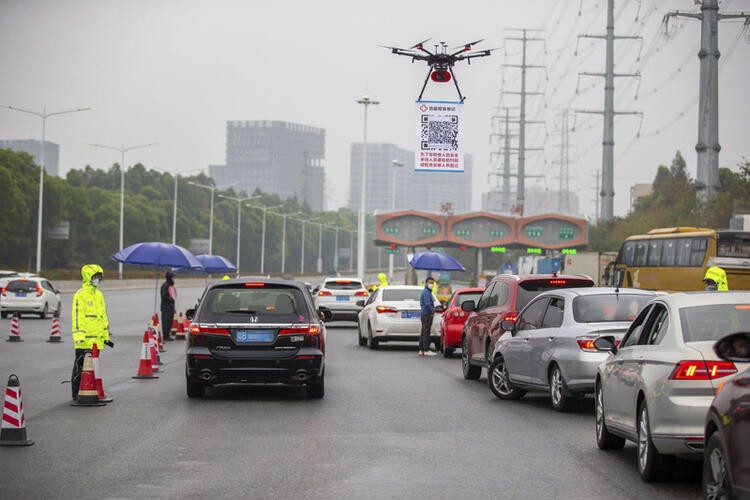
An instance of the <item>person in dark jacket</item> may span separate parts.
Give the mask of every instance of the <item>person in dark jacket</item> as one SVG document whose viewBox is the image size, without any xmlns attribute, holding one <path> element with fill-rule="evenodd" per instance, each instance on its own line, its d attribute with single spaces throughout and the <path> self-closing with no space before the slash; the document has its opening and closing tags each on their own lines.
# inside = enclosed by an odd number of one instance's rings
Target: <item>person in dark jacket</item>
<svg viewBox="0 0 750 500">
<path fill-rule="evenodd" d="M 165 281 L 161 286 L 161 314 L 162 334 L 164 341 L 170 341 L 174 339 L 170 336 L 171 325 L 173 321 L 175 310 L 175 305 L 177 293 L 174 284 L 174 278 L 175 274 L 168 270 L 165 275 Z"/>
<path fill-rule="evenodd" d="M 419 341 L 419 348 L 418 355 L 423 356 L 434 356 L 436 353 L 429 351 L 430 338 L 430 334 L 435 311 L 434 298 L 432 291 L 435 283 L 433 277 L 427 277 L 425 281 L 425 287 L 422 291 L 420 297 L 421 321 L 421 329 Z"/>
</svg>

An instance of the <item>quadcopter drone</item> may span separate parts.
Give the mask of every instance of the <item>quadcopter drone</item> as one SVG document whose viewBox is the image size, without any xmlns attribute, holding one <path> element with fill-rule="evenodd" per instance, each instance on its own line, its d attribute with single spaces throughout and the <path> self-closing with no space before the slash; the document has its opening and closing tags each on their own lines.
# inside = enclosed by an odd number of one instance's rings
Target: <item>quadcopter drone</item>
<svg viewBox="0 0 750 500">
<path fill-rule="evenodd" d="M 494 49 L 490 49 L 472 52 L 472 46 L 483 41 L 482 39 L 449 49 L 444 41 L 435 45 L 434 53 L 428 50 L 423 46 L 430 39 L 426 39 L 407 49 L 403 49 L 395 47 L 383 47 L 390 49 L 393 54 L 411 57 L 413 62 L 418 60 L 427 62 L 429 69 L 418 99 L 421 100 L 429 79 L 437 83 L 446 83 L 453 80 L 456 89 L 461 102 L 465 99 L 460 90 L 453 69 L 454 63 L 465 60 L 469 65 L 472 58 L 489 56 Z M 454 52 L 447 52 L 456 49 L 461 49 Z"/>
</svg>

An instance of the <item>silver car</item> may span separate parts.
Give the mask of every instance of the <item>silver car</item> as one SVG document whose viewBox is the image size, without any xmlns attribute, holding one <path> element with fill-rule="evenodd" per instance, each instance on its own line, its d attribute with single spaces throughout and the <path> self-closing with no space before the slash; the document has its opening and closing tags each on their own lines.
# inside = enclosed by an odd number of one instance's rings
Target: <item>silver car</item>
<svg viewBox="0 0 750 500">
<path fill-rule="evenodd" d="M 612 338 L 603 337 L 595 341 L 596 348 L 612 353 L 598 369 L 595 388 L 596 440 L 600 449 L 621 449 L 626 439 L 636 442 L 638 470 L 645 481 L 669 478 L 677 455 L 701 460 L 704 446 L 704 426 L 706 415 L 718 385 L 728 376 L 750 367 L 750 363 L 735 363 L 719 359 L 712 348 L 715 342 L 730 333 L 747 330 L 750 319 L 750 292 L 689 292 L 657 296 L 637 316 L 618 347 Z"/>
<path fill-rule="evenodd" d="M 424 287 L 403 285 L 391 285 L 378 287 L 366 302 L 362 303 L 363 307 L 358 318 L 358 342 L 361 347 L 367 345 L 370 349 L 376 349 L 381 342 L 394 341 L 418 341 L 421 329 L 421 319 L 420 296 Z M 439 343 L 439 329 L 442 319 L 441 313 L 443 308 L 438 299 L 433 295 L 433 299 L 436 312 L 431 330 L 430 341 L 436 345 Z"/>
<path fill-rule="evenodd" d="M 501 399 L 518 399 L 530 390 L 549 392 L 552 406 L 556 411 L 567 411 L 575 398 L 594 392 L 594 383 L 598 365 L 607 358 L 607 354 L 596 350 L 594 340 L 603 335 L 612 336 L 619 340 L 627 330 L 632 320 L 655 294 L 644 290 L 590 287 L 584 288 L 557 289 L 540 294 L 525 306 L 515 321 L 503 321 L 501 325 L 506 332 L 496 342 L 488 373 L 488 383 L 492 392 Z"/>
</svg>

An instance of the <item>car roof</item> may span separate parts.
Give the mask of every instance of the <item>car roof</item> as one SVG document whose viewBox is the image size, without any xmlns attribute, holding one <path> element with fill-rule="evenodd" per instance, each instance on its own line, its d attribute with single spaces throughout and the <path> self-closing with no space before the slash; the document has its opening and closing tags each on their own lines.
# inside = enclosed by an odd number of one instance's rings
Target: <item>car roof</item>
<svg viewBox="0 0 750 500">
<path fill-rule="evenodd" d="M 383 285 L 385 286 L 380 286 L 379 289 L 420 289 L 424 288 L 424 287 L 416 285 Z"/>
<path fill-rule="evenodd" d="M 737 303 L 746 303 L 750 306 L 750 291 L 693 291 L 691 292 L 682 292 L 660 295 L 651 300 L 652 302 L 656 300 L 667 303 L 668 305 L 679 308 L 706 305 L 715 305 Z"/>
<path fill-rule="evenodd" d="M 511 280 L 518 282 L 532 280 L 557 279 L 581 279 L 593 281 L 590 276 L 580 274 L 576 275 L 560 274 L 554 273 L 556 274 L 522 274 L 518 275 L 514 274 L 504 274 L 496 275 L 490 282 Z"/>
<path fill-rule="evenodd" d="M 613 287 L 576 287 L 572 288 L 563 288 L 546 290 L 538 296 L 553 294 L 560 294 L 574 296 L 608 295 L 612 295 L 616 294 L 623 295 L 639 295 L 650 296 L 652 297 L 656 295 L 654 291 L 630 288 L 621 288 L 617 289 Z"/>
<path fill-rule="evenodd" d="M 244 285 L 244 283 L 260 283 L 276 285 L 291 286 L 301 290 L 307 290 L 304 282 L 279 278 L 237 278 L 233 279 L 215 281 L 208 284 L 207 289 L 223 287 L 230 285 Z"/>
<path fill-rule="evenodd" d="M 483 293 L 485 289 L 486 288 L 480 287 L 470 287 L 466 288 L 461 288 L 454 290 L 454 293 L 458 294 L 467 293 Z"/>
<path fill-rule="evenodd" d="M 360 278 L 356 277 L 325 277 L 324 282 L 348 281 L 358 281 L 363 283 L 365 281 Z"/>
</svg>

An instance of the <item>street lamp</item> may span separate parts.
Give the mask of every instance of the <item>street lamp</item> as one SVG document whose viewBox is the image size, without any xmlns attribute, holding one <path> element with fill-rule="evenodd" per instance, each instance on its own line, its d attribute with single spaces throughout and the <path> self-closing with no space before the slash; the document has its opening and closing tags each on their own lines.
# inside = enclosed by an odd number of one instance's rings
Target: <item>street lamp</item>
<svg viewBox="0 0 750 500">
<path fill-rule="evenodd" d="M 242 202 L 259 197 L 258 195 L 244 198 L 234 197 L 220 194 L 217 196 L 227 199 L 233 200 L 238 202 L 237 215 L 237 232 L 236 265 L 236 272 L 239 277 L 240 270 L 240 258 L 241 254 L 240 251 L 241 219 L 241 210 Z"/>
<path fill-rule="evenodd" d="M 391 210 L 394 211 L 395 207 L 396 195 L 395 197 L 396 189 L 396 172 L 398 168 L 403 166 L 404 164 L 394 159 L 392 162 L 392 182 L 391 205 Z M 388 278 L 392 279 L 394 271 L 394 254 L 390 252 L 389 257 L 389 267 Z"/>
<path fill-rule="evenodd" d="M 265 250 L 266 228 L 266 215 L 267 211 L 273 209 L 280 207 L 284 205 L 279 205 L 268 207 L 263 207 L 252 205 L 246 204 L 245 206 L 262 210 L 262 231 L 261 250 L 260 273 L 261 275 L 264 274 L 264 258 Z"/>
<path fill-rule="evenodd" d="M 210 190 L 211 194 L 210 203 L 210 210 L 209 233 L 209 245 L 208 254 L 213 256 L 212 250 L 213 228 L 214 201 L 214 194 L 216 187 L 213 185 L 207 185 L 196 183 L 192 181 L 188 181 L 189 184 L 195 186 Z"/>
<path fill-rule="evenodd" d="M 293 219 L 300 221 L 302 226 L 301 242 L 300 263 L 300 275 L 304 274 L 305 247 L 305 226 L 306 222 L 310 222 L 314 219 Z"/>
<path fill-rule="evenodd" d="M 46 121 L 47 117 L 91 110 L 91 108 L 78 108 L 69 110 L 47 113 L 44 107 L 41 113 L 7 105 L 0 105 L 2 107 L 11 110 L 34 115 L 42 119 L 42 139 L 40 159 L 40 176 L 39 191 L 38 214 L 37 242 L 36 257 L 36 273 L 39 274 L 41 267 L 41 244 L 42 240 L 43 200 L 44 177 L 45 169 L 45 153 Z"/>
<path fill-rule="evenodd" d="M 123 240 L 124 230 L 124 189 L 125 161 L 125 153 L 134 150 L 156 145 L 159 143 L 151 143 L 142 145 L 132 146 L 127 148 L 123 146 L 119 147 L 96 144 L 89 144 L 92 146 L 121 152 L 121 161 L 120 168 L 121 172 L 120 201 L 119 241 L 119 248 L 123 249 L 124 244 Z M 118 262 L 118 269 L 119 279 L 122 279 L 123 267 L 122 262 Z"/>
<path fill-rule="evenodd" d="M 364 105 L 364 118 L 363 153 L 360 198 L 360 208 L 358 220 L 358 248 L 357 273 L 360 278 L 364 279 L 365 261 L 365 254 L 364 250 L 365 240 L 365 212 L 366 208 L 365 199 L 367 159 L 367 113 L 369 105 L 378 105 L 379 101 L 372 100 L 366 95 L 355 102 Z"/>
<path fill-rule="evenodd" d="M 278 214 L 283 218 L 282 231 L 282 245 L 281 268 L 281 274 L 285 274 L 285 268 L 286 246 L 286 221 L 288 217 L 301 214 L 301 212 L 297 212 L 289 214 Z"/>
</svg>

